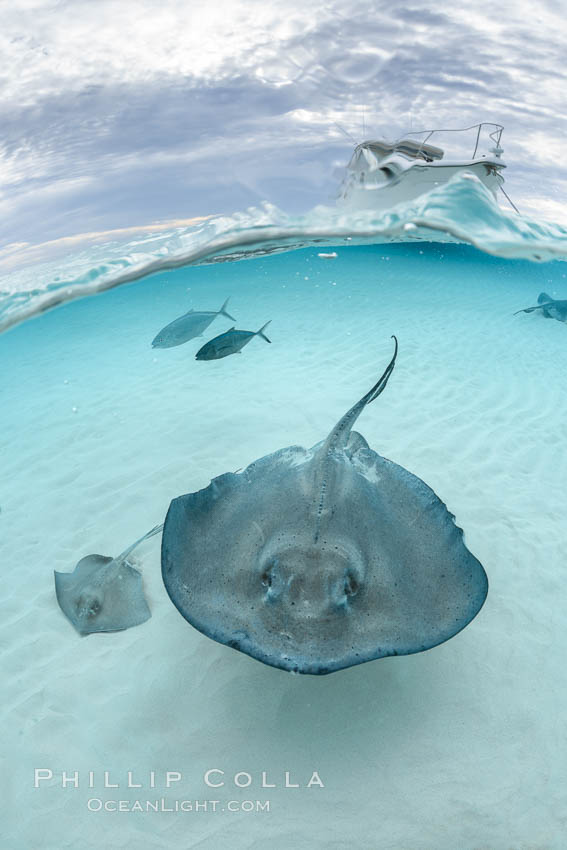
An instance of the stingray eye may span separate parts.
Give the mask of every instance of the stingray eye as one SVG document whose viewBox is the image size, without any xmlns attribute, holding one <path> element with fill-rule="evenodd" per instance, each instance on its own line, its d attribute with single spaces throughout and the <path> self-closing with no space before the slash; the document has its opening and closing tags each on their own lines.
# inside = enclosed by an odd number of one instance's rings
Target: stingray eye
<svg viewBox="0 0 567 850">
<path fill-rule="evenodd" d="M 87 616 L 88 617 L 95 617 L 100 612 L 101 606 L 101 601 L 96 595 L 82 595 L 79 599 L 77 605 L 78 612 Z"/>
<path fill-rule="evenodd" d="M 277 564 L 278 564 L 277 559 L 269 562 L 265 565 L 260 577 L 262 586 L 265 592 L 265 598 L 274 601 L 280 596 L 283 589 L 281 578 L 278 573 Z"/>
<path fill-rule="evenodd" d="M 344 591 L 347 596 L 354 596 L 357 592 L 359 588 L 359 583 L 356 577 L 350 570 L 345 573 L 344 584 Z"/>
<path fill-rule="evenodd" d="M 97 614 L 100 610 L 101 606 L 100 600 L 94 597 L 90 602 L 89 606 L 88 611 L 89 616 L 93 616 Z"/>
</svg>

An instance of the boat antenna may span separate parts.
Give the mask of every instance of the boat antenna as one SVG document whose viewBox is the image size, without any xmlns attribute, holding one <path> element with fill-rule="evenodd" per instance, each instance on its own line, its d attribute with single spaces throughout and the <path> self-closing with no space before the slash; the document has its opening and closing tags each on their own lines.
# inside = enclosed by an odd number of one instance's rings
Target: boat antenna
<svg viewBox="0 0 567 850">
<path fill-rule="evenodd" d="M 334 123 L 343 134 L 352 142 L 356 145 L 359 143 L 354 138 L 354 137 L 343 128 L 339 123 L 335 121 Z"/>
</svg>

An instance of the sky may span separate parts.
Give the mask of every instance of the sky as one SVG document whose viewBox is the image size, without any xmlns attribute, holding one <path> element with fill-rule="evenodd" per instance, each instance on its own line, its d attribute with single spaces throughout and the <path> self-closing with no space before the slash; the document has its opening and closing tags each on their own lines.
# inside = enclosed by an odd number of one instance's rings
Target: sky
<svg viewBox="0 0 567 850">
<path fill-rule="evenodd" d="M 236 211 L 267 201 L 290 213 L 304 212 L 318 204 L 331 204 L 355 142 L 371 137 L 396 138 L 408 130 L 467 126 L 484 120 L 502 123 L 507 192 L 523 213 L 553 221 L 565 221 L 567 188 L 566 29 L 563 3 L 479 0 L 466 11 L 446 0 L 324 2 L 317 0 L 100 0 L 16 0 L 2 4 L 0 59 L 0 251 L 80 234 Z"/>
</svg>

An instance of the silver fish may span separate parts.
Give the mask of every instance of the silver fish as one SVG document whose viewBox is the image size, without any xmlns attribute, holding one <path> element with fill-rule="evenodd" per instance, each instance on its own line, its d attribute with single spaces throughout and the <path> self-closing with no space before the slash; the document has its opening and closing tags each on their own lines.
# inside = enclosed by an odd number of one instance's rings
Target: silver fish
<svg viewBox="0 0 567 850">
<path fill-rule="evenodd" d="M 237 321 L 226 310 L 229 299 L 228 297 L 219 311 L 196 311 L 192 310 L 174 320 L 163 328 L 160 331 L 152 341 L 152 348 L 168 348 L 177 346 L 201 335 L 217 316 L 222 315 L 233 321 Z"/>
<path fill-rule="evenodd" d="M 259 331 L 255 332 L 236 330 L 234 326 L 226 332 L 212 339 L 200 348 L 196 355 L 196 360 L 211 360 L 223 358 L 232 354 L 240 353 L 241 349 L 250 342 L 253 337 L 260 336 L 267 342 L 272 343 L 264 333 L 265 328 L 270 324 L 269 320 Z"/>
</svg>

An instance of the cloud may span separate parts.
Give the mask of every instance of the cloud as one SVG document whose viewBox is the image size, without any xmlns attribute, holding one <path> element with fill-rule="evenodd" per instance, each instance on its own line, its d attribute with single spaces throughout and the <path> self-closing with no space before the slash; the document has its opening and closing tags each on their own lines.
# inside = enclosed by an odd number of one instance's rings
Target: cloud
<svg viewBox="0 0 567 850">
<path fill-rule="evenodd" d="M 560 152 L 567 128 L 562 106 L 565 85 L 561 7 L 556 3 L 540 4 L 535 12 L 526 2 L 502 2 L 495 21 L 493 4 L 483 0 L 466 10 L 415 0 L 404 5 L 356 0 L 349 4 L 287 0 L 276 2 L 221 0 L 217 3 L 143 0 L 67 0 L 17 0 L 4 10 L 0 44 L 3 96 L 0 112 L 0 212 L 6 226 L 1 237 L 5 242 L 50 240 L 80 230 L 128 226 L 162 218 L 232 211 L 266 199 L 293 213 L 328 200 L 336 187 L 335 165 L 347 162 L 352 146 L 336 125 L 358 140 L 366 135 L 397 137 L 411 128 L 465 126 L 484 120 L 506 124 L 504 141 L 510 189 L 516 202 L 555 195 L 567 177 Z"/>
</svg>

